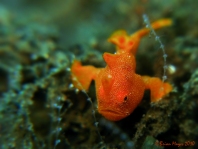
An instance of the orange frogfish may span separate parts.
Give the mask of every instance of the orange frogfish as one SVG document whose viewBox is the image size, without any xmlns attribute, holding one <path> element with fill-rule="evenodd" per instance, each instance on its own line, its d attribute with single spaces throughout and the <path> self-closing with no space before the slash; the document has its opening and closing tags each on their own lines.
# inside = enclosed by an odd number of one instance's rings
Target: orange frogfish
<svg viewBox="0 0 198 149">
<path fill-rule="evenodd" d="M 96 68 L 90 65 L 86 66 L 82 66 L 80 62 L 75 59 L 71 67 L 72 79 L 73 83 L 75 87 L 81 90 L 87 91 L 89 87 L 92 80 L 95 80 L 96 94 L 97 97 L 98 111 L 101 114 L 107 119 L 113 121 L 117 121 L 122 119 L 126 117 L 131 114 L 141 101 L 143 97 L 145 89 L 150 89 L 151 102 L 155 102 L 159 101 L 162 97 L 166 95 L 172 90 L 172 86 L 168 83 L 163 82 L 163 81 L 156 77 L 142 76 L 135 72 L 136 68 L 136 64 L 135 55 L 139 44 L 142 37 L 150 32 L 148 28 L 144 28 L 131 35 L 127 35 L 127 34 L 124 30 L 120 30 L 111 35 L 108 41 L 116 45 L 116 54 L 104 53 L 103 56 L 104 60 L 107 64 L 105 68 Z M 156 29 L 171 25 L 173 22 L 169 19 L 161 19 L 151 24 L 152 28 Z"/>
</svg>

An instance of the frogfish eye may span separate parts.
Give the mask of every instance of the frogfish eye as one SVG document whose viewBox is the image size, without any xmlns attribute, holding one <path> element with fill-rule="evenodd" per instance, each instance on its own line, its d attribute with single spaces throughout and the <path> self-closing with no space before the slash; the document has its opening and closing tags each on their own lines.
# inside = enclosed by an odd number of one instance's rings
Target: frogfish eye
<svg viewBox="0 0 198 149">
<path fill-rule="evenodd" d="M 126 95 L 124 98 L 124 101 L 127 101 L 128 99 L 128 97 Z"/>
</svg>

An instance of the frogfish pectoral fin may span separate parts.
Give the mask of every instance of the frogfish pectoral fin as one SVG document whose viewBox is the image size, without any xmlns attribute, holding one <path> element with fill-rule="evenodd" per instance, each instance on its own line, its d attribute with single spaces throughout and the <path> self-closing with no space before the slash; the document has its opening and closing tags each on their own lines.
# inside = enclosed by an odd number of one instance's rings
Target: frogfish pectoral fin
<svg viewBox="0 0 198 149">
<path fill-rule="evenodd" d="M 154 77 L 144 76 L 142 76 L 142 78 L 145 84 L 146 89 L 149 89 L 151 92 L 151 102 L 155 102 L 160 100 L 165 96 L 170 93 L 173 89 L 173 86 L 172 88 L 171 84 L 164 82 L 158 78 Z"/>
<path fill-rule="evenodd" d="M 80 62 L 76 60 L 75 60 L 72 65 L 71 70 L 72 75 L 70 76 L 72 76 L 72 80 L 74 87 L 75 87 L 81 90 L 88 90 L 88 89 L 90 85 L 91 81 L 95 79 L 97 74 L 98 74 L 99 69 L 98 69 L 94 67 L 89 65 L 87 66 L 82 66 Z"/>
</svg>

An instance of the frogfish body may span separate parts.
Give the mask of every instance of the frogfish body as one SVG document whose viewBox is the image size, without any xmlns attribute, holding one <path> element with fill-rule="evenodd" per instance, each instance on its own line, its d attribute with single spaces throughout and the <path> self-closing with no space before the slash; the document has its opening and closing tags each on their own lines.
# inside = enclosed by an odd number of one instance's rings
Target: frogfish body
<svg viewBox="0 0 198 149">
<path fill-rule="evenodd" d="M 150 89 L 151 93 L 151 102 L 156 102 L 166 95 L 172 90 L 172 86 L 168 83 L 163 82 L 163 81 L 156 77 L 142 76 L 136 74 L 136 64 L 135 55 L 141 38 L 145 35 L 149 33 L 149 29 L 145 28 L 140 30 L 129 36 L 124 30 L 120 30 L 114 33 L 108 40 L 116 45 L 116 50 L 117 50 L 115 54 L 105 53 L 103 55 L 104 60 L 107 64 L 105 68 L 96 68 L 90 65 L 86 66 L 82 66 L 79 61 L 75 60 L 71 68 L 72 77 L 73 83 L 75 87 L 81 90 L 88 90 L 90 84 L 92 80 L 95 80 L 96 93 L 97 99 L 98 108 L 98 112 L 103 115 L 107 119 L 113 121 L 117 121 L 122 119 L 126 117 L 131 114 L 141 101 L 143 96 L 146 89 Z M 169 19 L 164 19 L 153 22 L 152 27 L 156 29 L 166 26 L 171 25 L 172 21 Z"/>
</svg>

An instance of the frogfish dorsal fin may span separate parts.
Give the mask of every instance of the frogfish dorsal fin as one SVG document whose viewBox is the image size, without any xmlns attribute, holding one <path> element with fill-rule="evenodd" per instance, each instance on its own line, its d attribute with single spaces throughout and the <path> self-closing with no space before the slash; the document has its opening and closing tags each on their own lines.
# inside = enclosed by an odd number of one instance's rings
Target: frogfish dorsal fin
<svg viewBox="0 0 198 149">
<path fill-rule="evenodd" d="M 109 37 L 111 38 L 108 38 L 108 41 L 116 45 L 117 47 L 117 51 L 120 52 L 130 52 L 132 48 L 134 43 L 133 38 L 130 37 L 132 36 L 127 35 L 126 31 L 124 30 L 119 30 L 115 32 Z"/>
</svg>

